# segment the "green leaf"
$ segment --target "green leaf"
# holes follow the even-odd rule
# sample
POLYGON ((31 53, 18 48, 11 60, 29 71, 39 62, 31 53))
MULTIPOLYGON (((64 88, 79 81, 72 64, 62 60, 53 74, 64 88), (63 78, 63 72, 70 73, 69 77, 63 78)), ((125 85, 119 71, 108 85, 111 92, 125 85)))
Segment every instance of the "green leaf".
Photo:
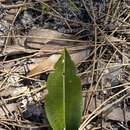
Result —
POLYGON ((54 130, 77 130, 80 124, 81 117, 82 111, 82 98, 81 85, 79 77, 76 76, 76 71, 75 66, 69 54, 65 48, 64 51, 57 63, 56 63, 54 67, 55 71, 49 75, 47 84, 48 94, 45 100, 45 106, 46 112, 49 122, 53 129, 54 130))

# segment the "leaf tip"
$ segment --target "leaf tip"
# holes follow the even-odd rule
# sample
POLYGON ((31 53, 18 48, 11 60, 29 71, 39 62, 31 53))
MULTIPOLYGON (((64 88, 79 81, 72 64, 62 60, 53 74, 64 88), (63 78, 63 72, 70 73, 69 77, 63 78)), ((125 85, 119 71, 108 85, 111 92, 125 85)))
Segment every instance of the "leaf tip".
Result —
POLYGON ((67 48, 64 48, 64 53, 68 53, 68 52, 67 48))

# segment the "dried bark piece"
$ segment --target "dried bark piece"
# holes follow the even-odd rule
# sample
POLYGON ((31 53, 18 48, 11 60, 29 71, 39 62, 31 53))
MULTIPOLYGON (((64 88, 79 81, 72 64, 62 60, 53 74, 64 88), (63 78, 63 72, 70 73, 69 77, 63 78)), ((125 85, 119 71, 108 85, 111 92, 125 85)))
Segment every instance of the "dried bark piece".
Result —
MULTIPOLYGON (((32 77, 40 74, 41 73, 48 71, 53 70, 54 65, 58 60, 60 56, 60 54, 54 54, 52 55, 45 60, 42 61, 44 62, 41 62, 38 64, 32 69, 30 71, 28 75, 30 77, 32 77)), ((86 50, 84 50, 71 54, 71 55, 72 60, 76 63, 74 64, 78 64, 85 59, 86 55, 86 50)))

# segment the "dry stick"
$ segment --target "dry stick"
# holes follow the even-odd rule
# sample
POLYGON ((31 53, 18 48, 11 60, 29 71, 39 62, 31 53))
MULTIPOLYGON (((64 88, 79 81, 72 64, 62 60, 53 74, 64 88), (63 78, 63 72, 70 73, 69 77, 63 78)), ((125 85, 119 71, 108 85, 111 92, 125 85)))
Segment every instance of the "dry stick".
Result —
POLYGON ((31 5, 31 3, 26 3, 24 4, 23 2, 22 4, 10 5, 3 5, 2 3, 2 8, 7 9, 13 9, 23 7, 31 5))
POLYGON ((4 99, 1 97, 1 102, 4 104, 0 107, 2 107, 6 115, 8 115, 8 117, 10 116, 7 114, 8 113, 13 117, 13 115, 8 108, 4 99), (6 111, 7 109, 7 113, 6 114, 6 111))
MULTIPOLYGON (((130 64, 128 63, 129 64, 124 64, 113 66, 102 68, 94 70, 96 71, 100 71, 98 70, 102 71, 101 70, 109 69, 114 67, 118 67, 127 66, 130 64)), ((104 90, 107 90, 112 89, 118 87, 120 87, 124 85, 129 85, 129 83, 127 83, 113 87, 109 88, 105 88, 104 90)), ((77 74, 80 76, 87 73, 91 73, 91 71, 87 72, 81 74, 77 74)), ((89 90, 84 90, 86 91, 82 91, 88 93, 93 91, 89 90)), ((102 89, 99 89, 94 91, 98 92, 96 91, 102 91, 102 89)))
MULTIPOLYGON (((102 58, 102 56, 105 52, 106 47, 103 52, 99 57, 98 59, 100 59, 101 56, 102 58)), ((105 67, 104 69, 106 69, 105 67)), ((107 67, 107 66, 106 65, 106 67, 107 67)), ((94 69, 94 71, 95 71, 95 70, 94 69)), ((102 77, 102 76, 101 75, 101 77, 102 77)), ((99 81, 100 81, 100 80, 99 79, 99 81)), ((97 84, 98 84, 98 83, 97 82, 97 84)))
MULTIPOLYGON (((2 63, 7 63, 14 62, 19 60, 23 60, 28 58, 32 58, 38 55, 37 54, 36 52, 35 54, 31 55, 18 58, 13 59, 11 60, 5 61, 2 63)), ((1 70, 0 69, 0 71, 1 71, 1 70)))
MULTIPOLYGON (((82 0, 83 3, 86 10, 88 11, 88 9, 86 5, 84 0, 82 0)), ((92 16, 90 14, 91 19, 94 21, 92 16)), ((101 42, 101 45, 105 43, 105 40, 102 44, 101 42)), ((97 50, 98 49, 100 48, 95 49, 97 50)), ((93 51, 94 53, 95 51, 96 50, 93 51)), ((100 45, 99 47, 101 47, 100 45)))
MULTIPOLYGON (((93 86, 94 76, 95 70, 94 72, 96 65, 96 59, 97 55, 96 57, 97 50, 96 52, 97 40, 97 33, 96 20, 94 12, 93 3, 91 0, 92 14, 93 12, 93 18, 95 30, 95 42, 94 55, 93 65, 92 74, 92 81, 90 87, 90 89, 94 89, 91 87, 93 86)), ((88 102, 86 108, 86 113, 84 114, 88 114, 88 110, 90 109, 88 109, 90 104, 91 104, 93 94, 92 92, 90 96, 88 100, 87 98, 88 102)))
POLYGON ((127 94, 118 99, 114 102, 109 105, 110 104, 107 105, 103 108, 101 110, 97 111, 97 113, 92 116, 86 123, 85 125, 88 125, 90 122, 91 121, 97 116, 103 112, 105 112, 106 111, 114 105, 120 102, 129 95, 127 94))
MULTIPOLYGON (((21 127, 21 125, 24 126, 24 129, 26 127, 26 128, 30 128, 28 125, 30 125, 31 126, 31 122, 28 122, 28 121, 22 121, 22 120, 18 120, 18 119, 17 120, 16 119, 13 119, 11 118, 9 119, 9 118, 7 119, 7 118, 6 119, 2 118, 0 119, 0 121, 5 122, 8 124, 8 123, 10 124, 10 123, 12 123, 12 125, 18 123, 18 125, 17 126, 21 127), (25 123, 25 125, 23 123, 25 123), (20 125, 20 124, 22 124, 20 125)), ((47 124, 46 125, 43 125, 42 123, 33 123, 33 125, 36 125, 32 127, 31 128, 37 128, 38 127, 38 128, 49 127, 49 125, 47 124), (36 126, 37 125, 37 126, 36 126)), ((14 126, 16 126, 14 125, 14 126)))
MULTIPOLYGON (((12 117, 7 118, 3 117, 0 117, 1 122, 2 121, 11 122, 17 122, 17 120, 15 119, 10 118, 12 117)), ((31 125, 33 123, 27 120, 21 120, 19 119, 20 124, 21 123, 30 124, 31 125)), ((33 122, 34 125, 41 125, 41 123, 39 123, 33 122)))
MULTIPOLYGON (((88 106, 87 106, 87 111, 88 111, 88 107, 89 107, 90 103, 92 101, 92 96, 94 91, 92 93, 89 100, 89 99, 88 106)), ((100 77, 95 87, 95 89, 97 89, 97 87, 102 77, 103 73, 102 74, 100 77)), ((93 15, 95 17, 95 15, 93 11, 93 15)), ((94 22, 96 26, 96 23, 94 19, 94 22)), ((90 88, 93 87, 91 86, 90 88)), ((109 63, 107 65, 109 65, 109 63)), ((93 90, 94 90, 94 87, 93 90)), ((92 4, 91 4, 92 5, 92 4)), ((94 10, 94 9, 93 10, 94 10)), ((96 50, 96 49, 95 49, 96 50)), ((94 69, 93 69, 94 70, 94 69)), ((92 85, 92 84, 91 84, 92 85)))
MULTIPOLYGON (((115 18, 108 14, 106 15, 113 18, 116 20, 120 21, 121 23, 118 27, 117 26, 115 30, 114 28, 114 31, 109 35, 112 36, 114 34, 123 23, 128 25, 129 27, 130 24, 126 22, 125 21, 129 18, 130 14, 129 13, 123 21, 118 18, 115 18)), ((123 11, 120 16, 122 16, 124 12, 125 11, 123 11)))
POLYGON ((0 102, 2 102, 2 104, 0 107, 8 119, 10 117, 8 113, 9 112, 6 112, 5 108, 3 106, 5 103, 2 101, 1 100, 0 102))
MULTIPOLYGON (((95 89, 96 89, 99 83, 99 81, 100 81, 102 76, 100 76, 96 85, 95 89)), ((116 51, 113 53, 117 52, 117 51, 121 53, 119 49, 116 47, 116 51)), ((82 126, 86 121, 86 120, 81 124, 81 129, 82 127, 82 126)), ((109 39, 108 38, 108 40, 109 40, 109 39)), ((128 58, 128 57, 127 56, 127 58, 128 58)), ((110 63, 110 60, 109 61, 110 63)), ((108 65, 108 64, 107 63, 107 65, 108 65)), ((112 95, 112 97, 113 97, 113 96, 112 95)), ((85 127, 85 126, 84 125, 84 127, 85 127)), ((79 130, 80 130, 80 129, 79 128, 79 130)))
MULTIPOLYGON (((96 116, 94 116, 96 112, 98 112, 106 104, 112 99, 113 99, 120 94, 126 91, 127 89, 129 89, 129 87, 126 88, 122 90, 121 91, 110 97, 102 103, 99 107, 96 108, 90 115, 88 115, 88 117, 85 119, 85 121, 81 124, 80 128, 78 130, 83 130, 85 127, 86 126, 86 122, 88 124, 88 120, 90 122, 90 118, 92 120, 92 117, 94 119, 97 115, 96 116), (93 116, 94 116, 94 117, 93 116)), ((98 115, 101 113, 102 111, 99 112, 98 115)))
POLYGON ((122 24, 126 24, 126 25, 130 26, 130 23, 123 21, 120 19, 116 17, 112 16, 108 14, 106 14, 102 12, 101 13, 103 14, 116 20, 122 23, 122 24))
POLYGON ((92 128, 92 130, 101 130, 101 127, 94 127, 96 128, 92 128))
MULTIPOLYGON (((90 67, 92 66, 88 67, 88 69, 78 75, 81 76, 84 74, 87 74, 91 73, 91 70, 88 70, 92 68, 90 67)), ((107 48, 105 48, 103 52, 101 54, 97 59, 96 61, 95 59, 96 64, 98 62, 101 57, 102 57, 105 52, 107 48)), ((94 69, 95 73, 96 72, 101 69, 94 69)), ((97 48, 96 49, 97 51, 97 48)), ((91 55, 91 54, 90 53, 90 55, 91 55)), ((88 61, 88 60, 87 59, 87 61, 88 61)))
MULTIPOLYGON (((130 23, 126 22, 127 17, 123 21, 121 19, 119 19, 119 17, 121 17, 127 11, 127 9, 125 10, 119 16, 118 18, 114 17, 114 16, 112 16, 108 13, 106 14, 102 12, 100 12, 101 14, 105 14, 107 18, 108 17, 108 18, 110 17, 116 20, 117 20, 123 24, 126 24, 127 25, 130 26, 130 23)), ((87 7, 85 9, 87 9, 87 12, 91 13, 90 12, 87 7)), ((91 17, 92 20, 94 19, 92 17, 91 15, 89 15, 91 17)), ((119 25, 119 27, 116 27, 119 28, 121 25, 119 25)), ((84 0, 82 0, 83 2, 84 0)), ((113 0, 110 1, 113 1, 113 0)), ((85 24, 85 23, 82 23, 85 24)), ((85 3, 85 2, 84 2, 85 3)), ((86 5, 85 6, 86 6, 86 5)), ((129 14, 128 14, 129 15, 129 14)))
MULTIPOLYGON (((121 3, 121 1, 118 1, 118 3, 116 7, 114 14, 113 12, 113 17, 115 17, 119 10, 119 7, 121 3)), ((111 22, 115 21, 113 20, 112 18, 111 22)))
MULTIPOLYGON (((96 45, 94 50, 93 53, 90 54, 93 54, 94 53, 94 65, 93 65, 92 80, 94 78, 94 68, 95 68, 95 65, 96 63, 95 62, 96 51, 97 51, 96 45)), ((85 97, 85 106, 87 111, 85 113, 88 113, 88 106, 91 100, 91 95, 90 96, 89 102, 86 104, 87 101, 87 97, 85 97)), ((88 12, 88 9, 84 0, 82 0, 82 2, 85 8, 85 9, 88 12)), ((92 16, 88 13, 91 19, 93 19, 92 16)), ((95 36, 95 45, 97 40, 95 36)), ((95 19, 93 20, 94 21, 94 25, 96 21, 95 21, 95 19)), ((90 88, 92 88, 92 84, 93 82, 91 84, 91 87, 90 88)), ((97 30, 94 30, 97 31, 97 30)), ((96 27, 95 28, 96 29, 96 27)), ((95 34, 96 34, 96 33, 95 34)), ((89 56, 90 56, 90 55, 89 56)), ((87 96, 87 95, 86 95, 87 96)), ((84 109, 85 109, 85 108, 84 109)), ((85 111, 85 110, 84 111, 85 111)))
MULTIPOLYGON (((43 85, 42 87, 35 89, 34 89, 29 92, 22 94, 21 94, 17 96, 5 99, 5 101, 9 101, 23 97, 25 97, 30 94, 34 94, 42 90, 46 89, 46 85, 43 85)), ((0 103, 1 105, 1 101, 0 103)))
MULTIPOLYGON (((1 97, 1 102, 2 102, 1 108, 3 109, 4 112, 5 112, 5 115, 9 118, 9 114, 13 117, 13 115, 8 108, 5 101, 3 100, 3 98, 1 97), (8 111, 6 112, 6 110, 8 111), (10 113, 8 114, 8 113, 10 113)), ((14 129, 14 126, 13 126, 14 129)))
POLYGON ((117 124, 123 128, 123 129, 128 130, 130 130, 124 126, 124 125, 119 122, 117 124))
MULTIPOLYGON (((112 44, 112 45, 116 50, 117 51, 122 55, 126 57, 126 56, 121 53, 121 52, 116 46, 111 43, 110 42, 110 40, 106 37, 105 37, 107 40, 107 42, 108 40, 110 44, 112 44)), ((79 130, 83 130, 84 126, 85 128, 86 122, 88 118, 81 124, 81 125, 79 129, 79 130)), ((98 27, 101 32, 102 30, 98 27)), ((123 90, 125 90, 129 89, 127 88, 125 89, 123 90)), ((116 27, 116 29, 117 29, 117 28, 116 27)), ((127 58, 128 58, 128 57, 127 56, 127 58)), ((98 79, 98 81, 99 81, 99 80, 98 79)), ((96 88, 96 87, 95 86, 95 88, 96 88)), ((112 97, 113 97, 113 96, 112 95, 112 97)), ((96 110, 97 110, 97 109, 96 108, 96 110)), ((93 113, 93 112, 92 111, 92 113, 93 113)), ((91 115, 91 114, 90 113, 90 115, 91 115)))
MULTIPOLYGON (((99 71, 100 69, 100 71, 105 69, 109 69, 115 67, 124 67, 130 65, 129 63, 124 63, 126 64, 121 64, 107 67, 103 68, 95 69, 95 71, 99 71)), ((90 71, 85 71, 77 75, 81 76, 85 74, 88 74, 92 72, 90 71)))
POLYGON ((30 35, 26 36, 13 36, 9 35, 11 36, 1 36, 1 38, 7 38, 5 37, 16 38, 35 38, 47 40, 55 40, 62 41, 66 41, 70 42, 68 41, 73 42, 80 43, 78 42, 82 43, 86 43, 88 41, 78 40, 71 39, 59 38, 53 38, 42 36, 43 37, 39 36, 30 36, 32 35, 28 36, 30 35))
MULTIPOLYGON (((93 90, 92 93, 91 93, 89 101, 87 105, 85 105, 86 107, 87 112, 86 112, 87 114, 89 109, 88 108, 90 104, 90 103, 92 100, 93 90)), ((95 55, 96 51, 98 48, 97 49, 95 44, 94 55, 95 56, 94 59, 94 64, 97 64, 96 63, 97 61, 95 59, 96 56, 95 55)), ((95 68, 94 70, 95 66, 96 65, 93 65, 93 69, 92 80, 93 80, 93 74, 94 76, 95 68)), ((96 20, 94 20, 95 26, 95 30, 96 28, 95 32, 96 32, 98 32, 97 31, 96 24, 96 20)), ((95 34, 95 43, 97 43, 97 37, 96 33, 95 34)), ((92 85, 93 81, 92 82, 92 83, 91 82, 90 88, 92 88, 92 85)), ((95 18, 95 15, 93 11, 93 15, 95 18)), ((100 54, 100 58, 103 54, 103 52, 101 56, 100 54)), ((87 70, 91 67, 92 66, 90 66, 87 70)), ((87 98, 88 97, 84 98, 87 99, 87 98)), ((89 55, 90 56, 92 53, 89 55)), ((94 9, 92 10, 94 11, 94 9)), ((84 101, 86 102, 86 100, 84 101)), ((105 53, 105 50, 104 51, 105 53)), ((93 87, 93 89, 94 89, 94 88, 93 87)), ((87 103, 85 103, 85 104, 86 104, 87 103)))
MULTIPOLYGON (((128 57, 127 57, 123 54, 122 53, 110 40, 105 36, 106 40, 111 44, 112 44, 113 47, 122 55, 128 59, 128 57)), ((112 34, 109 35, 113 35, 116 31, 122 24, 121 22, 120 26, 115 29, 112 33, 112 34)), ((128 16, 122 21, 124 22, 128 19, 130 15, 126 15, 128 16)), ((102 30, 98 27, 99 30, 104 34, 102 30)))
MULTIPOLYGON (((86 58, 87 60, 90 56, 94 55, 92 54, 94 53, 106 42, 102 42, 98 47, 95 47, 95 50, 86 58)), ((86 5, 84 0, 82 0, 83 3, 86 10, 88 11, 88 9, 86 5)), ((92 20, 92 16, 90 14, 90 16, 92 20)), ((88 67, 88 69, 89 69, 89 68, 88 67)))
MULTIPOLYGON (((103 71, 105 70, 103 70, 95 86, 92 90, 91 96, 92 95, 94 95, 92 94, 96 91, 94 90, 97 90, 98 85, 103 75, 103 71)), ((108 66, 111 61, 113 57, 116 53, 117 52, 116 50, 107 64, 106 67, 108 66)), ((92 96, 91 98, 92 101, 92 96)))
POLYGON ((96 90, 103 75, 103 73, 106 68, 107 66, 108 68, 108 66, 112 60, 112 58, 113 58, 117 51, 117 49, 113 54, 110 59, 106 65, 105 69, 102 71, 100 76, 96 84, 95 89, 96 90))
MULTIPOLYGON (((112 104, 107 104, 107 105, 103 107, 105 108, 100 108, 102 109, 98 111, 96 115, 94 115, 95 117, 101 113, 102 112, 106 111, 114 105, 117 104, 117 103, 123 101, 121 100, 125 100, 123 99, 129 96, 129 94, 125 94, 125 95, 118 99, 115 100, 117 101, 110 103, 112 104)), ((94 118, 93 116, 90 120, 94 119, 94 118)), ((89 121, 88 120, 88 122, 89 122, 89 121)))
MULTIPOLYGON (((120 50, 115 46, 112 44, 112 46, 116 49, 115 53, 117 51, 121 53, 119 54, 122 54, 120 50)), ((114 34, 114 31, 115 33, 118 28, 116 28, 113 32, 112 34, 114 34)), ((107 41, 109 41, 110 42, 108 38, 107 37, 107 41)), ((102 76, 100 76, 100 78, 98 79, 101 79, 102 76)), ((97 88, 97 83, 96 86, 95 88, 97 88)), ((126 17, 127 20, 128 17, 130 16, 126 17)), ((102 30, 98 27, 100 30, 100 31, 102 30)), ((98 81, 99 82, 101 80, 98 80, 98 81)), ((93 18, 92 19, 94 22, 93 18)), ((86 5, 85 4, 85 6, 86 6, 86 5)))
MULTIPOLYGON (((108 87, 103 89, 104 90, 100 89, 96 89, 95 92, 105 91, 114 89, 127 86, 127 88, 129 84, 130 85, 129 81, 128 83, 126 83, 112 87, 108 87)), ((89 90, 84 90, 81 92, 86 93, 91 93, 93 91, 89 90)))
MULTIPOLYGON (((88 107, 91 101, 93 92, 95 91, 93 90, 91 91, 92 93, 88 104, 87 109, 88 111, 88 107)), ((90 57, 100 46, 96 48, 89 56, 90 57)), ((92 66, 90 66, 87 70, 91 67, 92 66)), ((103 70, 105 69, 107 68, 103 68, 103 70)), ((102 45, 104 42, 101 44, 102 45)), ((87 72, 86 70, 85 73, 87 72)), ((105 53, 105 50, 104 51, 105 53)), ((102 54, 103 56, 103 53, 102 54)), ((88 57, 87 56, 87 58, 88 58, 88 57)), ((95 70, 94 69, 94 71, 95 71, 95 70)), ((96 71, 97 71, 97 70, 96 69, 96 71)))
MULTIPOLYGON (((124 15, 125 12, 126 14, 127 10, 126 8, 122 13, 119 14, 117 19, 120 19, 121 16, 124 15)), ((124 23, 129 26, 130 24, 130 23, 125 21, 124 23)), ((121 22, 123 20, 119 20, 122 24, 124 22, 121 22)), ((114 18, 113 17, 113 19, 114 19, 114 18)))
MULTIPOLYGON (((35 38, 39 39, 50 40, 55 40, 62 41, 75 42, 75 44, 78 43, 90 43, 90 41, 88 42, 89 41, 79 40, 70 39, 60 38, 51 38, 43 36, 42 37, 40 36, 30 36, 32 35, 24 36, 18 36, 20 35, 16 36, 18 35, 12 36, 11 35, 8 37, 13 38, 34 38, 35 40, 35 38)), ((6 38, 9 36, 1 36, 1 38, 6 38)), ((125 42, 129 45, 130 43, 129 42, 125 42)), ((105 42, 103 43, 104 47, 106 44, 104 44, 105 42)), ((121 44, 123 43, 119 43, 117 44, 121 44)), ((95 45, 91 45, 89 46, 93 46, 95 45)), ((111 36, 114 32, 110 35, 111 36)), ((113 43, 116 44, 118 43, 113 43)), ((109 45, 108 43, 107 45, 109 45)), ((118 27, 117 28, 118 30, 118 27)), ((115 31, 116 31, 116 30, 115 29, 115 31)), ((120 31, 120 30, 119 29, 119 31, 120 31)), ((98 43, 99 43, 99 42, 98 41, 98 43)))
MULTIPOLYGON (((23 7, 20 7, 17 12, 15 16, 9 29, 9 30, 5 43, 4 47, 2 51, 3 55, 5 53, 6 47, 8 43, 11 33, 12 30, 16 19, 20 12, 21 12, 22 8, 23 7)), ((23 4, 27 3, 26 2, 26 0, 24 0, 23 4)))
POLYGON ((104 32, 98 27, 98 28, 104 36, 105 38, 109 43, 110 44, 114 47, 112 48, 115 48, 120 54, 121 55, 127 59, 129 62, 130 60, 126 55, 122 54, 122 52, 111 42, 109 38, 105 36, 104 32))
MULTIPOLYGON (((21 124, 23 125, 21 125, 16 123, 11 122, 1 121, 3 123, 8 125, 15 126, 22 128, 28 128, 29 130, 30 127, 26 125, 21 124)), ((44 128, 49 126, 47 125, 43 125, 41 126, 37 126, 40 128, 44 128)), ((35 128, 35 127, 34 126, 34 128, 35 128)))
POLYGON ((110 1, 109 5, 108 10, 105 21, 104 23, 107 24, 109 17, 108 16, 110 13, 113 1, 114 0, 110 0, 110 1))
MULTIPOLYGON (((14 114, 16 122, 20 125, 21 124, 18 118, 19 118, 15 112, 14 114)), ((18 110, 18 107, 17 108, 18 110)))
POLYGON ((121 24, 117 27, 116 28, 110 35, 111 36, 115 33, 122 24, 124 22, 130 17, 130 14, 128 14, 121 24))
MULTIPOLYGON (((89 29, 81 29, 80 31, 75 34, 74 35, 74 36, 77 40, 76 36, 77 36, 83 32, 83 31, 87 31, 89 29)), ((82 38, 81 35, 80 37, 82 38)))
MULTIPOLYGON (((108 42, 108 43, 112 45, 113 47, 114 48, 124 57, 129 60, 129 59, 126 55, 122 54, 122 53, 110 40, 104 33, 103 30, 102 31, 98 25, 97 26, 98 28, 108 42)), ((119 27, 118 27, 109 35, 112 36, 114 34, 122 24, 122 22, 119 26, 119 27)), ((130 16, 128 13, 127 17, 122 21, 126 21, 130 16)))
MULTIPOLYGON (((91 73, 91 69, 90 71, 88 70, 92 68, 91 67, 91 66, 87 68, 88 69, 78 75, 81 76, 84 74, 91 73)), ((90 54, 86 59, 88 59, 91 55, 92 57, 92 54, 96 51, 102 46, 104 42, 102 42, 99 47, 98 45, 95 51, 94 49, 93 53, 92 51, 90 54)), ((94 60, 97 62, 98 61, 100 57, 103 57, 101 56, 105 53, 106 47, 104 50, 97 60, 94 60)), ((98 69, 93 70, 96 71, 98 71, 98 69)))
POLYGON ((10 129, 8 125, 4 123, 0 120, 0 125, 4 126, 4 127, 8 129, 6 130, 12 130, 12 129, 11 127, 10 129))

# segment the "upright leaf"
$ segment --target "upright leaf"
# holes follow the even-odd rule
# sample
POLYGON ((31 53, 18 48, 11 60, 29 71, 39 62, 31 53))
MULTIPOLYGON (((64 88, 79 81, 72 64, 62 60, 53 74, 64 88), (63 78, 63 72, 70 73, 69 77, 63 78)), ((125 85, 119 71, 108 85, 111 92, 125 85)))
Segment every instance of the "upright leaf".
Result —
POLYGON ((47 81, 48 94, 45 101, 45 107, 47 116, 51 126, 52 126, 53 130, 77 130, 80 124, 81 117, 82 111, 82 98, 81 85, 79 77, 76 76, 76 71, 75 66, 69 55, 69 54, 66 49, 65 49, 63 54, 61 56, 57 63, 56 63, 54 67, 55 71, 49 75, 48 82, 47 81))

